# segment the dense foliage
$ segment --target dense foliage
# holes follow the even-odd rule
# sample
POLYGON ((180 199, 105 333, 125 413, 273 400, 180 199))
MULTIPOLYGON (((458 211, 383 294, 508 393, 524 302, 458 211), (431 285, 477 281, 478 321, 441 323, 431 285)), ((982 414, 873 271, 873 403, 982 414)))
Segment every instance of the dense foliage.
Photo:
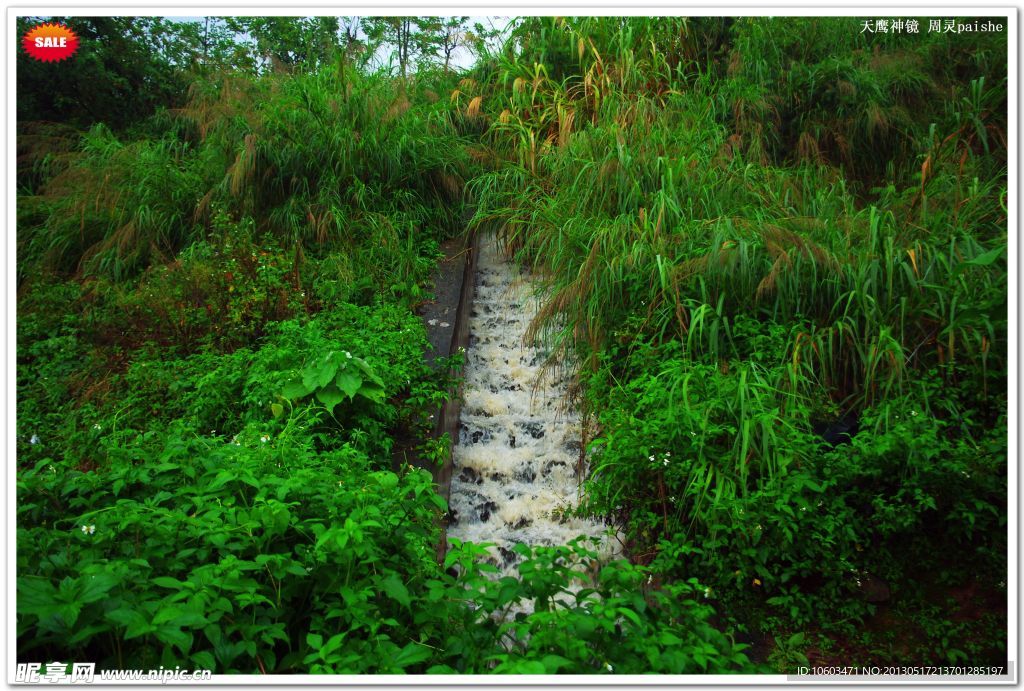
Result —
POLYGON ((17 659, 95 660, 106 668, 188 665, 221 673, 677 673, 789 671, 804 661, 1003 664, 1006 659, 1007 517, 1007 34, 868 34, 854 18, 521 19, 496 49, 464 18, 238 18, 203 22, 69 18, 84 43, 64 72, 18 56, 17 659), (497 232, 511 254, 541 277, 543 308, 530 329, 557 361, 576 362, 575 396, 586 417, 591 464, 580 512, 606 517, 621 528, 631 559, 601 564, 585 543, 523 550, 518 578, 495 579, 479 545, 456 543, 441 564, 434 558, 445 506, 428 473, 397 460, 407 439, 435 459, 429 414, 453 392, 460 358, 425 365, 426 335, 416 310, 429 296, 440 244, 469 230, 497 232), (478 53, 474 68, 457 73, 451 58, 460 45, 478 53), (767 667, 751 664, 736 634, 756 646, 767 667), (398 59, 380 70, 371 56, 391 45, 398 59), (74 93, 87 87, 106 97, 75 106, 74 93), (141 50, 142 37, 159 38, 159 51, 141 50))
MULTIPOLYGON (((939 36, 858 34, 848 19, 804 19, 683 22, 536 19, 519 26, 520 53, 501 55, 490 78, 488 151, 502 162, 471 183, 478 196, 477 225, 497 224, 511 249, 546 275, 546 306, 532 327, 555 351, 579 356, 582 395, 594 423, 593 464, 584 511, 615 516, 627 529, 635 559, 672 579, 695 575, 712 585, 736 620, 772 633, 818 631, 854 640, 881 598, 911 609, 966 587, 978 597, 957 607, 946 627, 914 636, 916 648, 898 653, 902 659, 1003 660, 1006 569, 1007 290, 1006 55, 1002 37, 976 35, 956 44, 939 36)), ((842 655, 874 655, 852 641, 842 655)))

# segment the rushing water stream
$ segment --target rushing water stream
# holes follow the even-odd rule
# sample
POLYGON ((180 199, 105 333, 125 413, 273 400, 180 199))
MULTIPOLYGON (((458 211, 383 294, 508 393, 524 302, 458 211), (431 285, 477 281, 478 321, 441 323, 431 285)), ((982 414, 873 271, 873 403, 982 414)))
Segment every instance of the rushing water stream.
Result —
MULTIPOLYGON (((550 370, 545 374, 543 352, 523 345, 523 335, 537 307, 528 278, 524 278, 514 264, 505 260, 493 236, 481 238, 474 307, 470 322, 470 342, 465 367, 464 395, 458 443, 455 448, 450 502, 453 520, 448 530, 449 536, 464 541, 493 543, 491 554, 502 575, 515 575, 518 556, 511 549, 517 542, 532 545, 559 545, 581 535, 601 537, 608 528, 600 522, 564 516, 559 512, 576 504, 578 494, 581 434, 578 414, 563 409, 566 382, 550 370)), ((617 548, 616 540, 605 538, 599 551, 603 557, 612 556, 617 548)))

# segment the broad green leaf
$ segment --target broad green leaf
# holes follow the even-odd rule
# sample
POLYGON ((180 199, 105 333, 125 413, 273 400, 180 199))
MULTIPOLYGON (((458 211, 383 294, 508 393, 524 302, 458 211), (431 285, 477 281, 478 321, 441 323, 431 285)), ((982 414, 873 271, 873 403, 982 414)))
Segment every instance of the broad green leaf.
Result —
POLYGON ((366 378, 378 385, 380 387, 384 386, 383 380, 378 376, 367 362, 361 358, 357 357, 352 359, 358 368, 366 375, 366 378))
POLYGON ((379 471, 372 473, 372 477, 385 489, 392 489, 398 485, 399 479, 397 475, 390 471, 379 471))
POLYGON ((162 642, 172 645, 178 649, 183 655, 187 655, 192 645, 193 637, 191 633, 181 630, 177 625, 166 625, 158 628, 154 631, 155 637, 162 642))
POLYGON ((455 674, 458 672, 451 667, 447 665, 434 665, 426 670, 426 674, 455 674))
POLYGON ((640 618, 638 614, 632 610, 627 608, 617 608, 617 612, 626 618, 630 620, 633 624, 639 628, 642 628, 642 623, 640 618))
POLYGON ((151 633, 157 628, 150 622, 148 618, 138 611, 125 607, 107 613, 106 618, 115 623, 126 627, 125 639, 130 639, 151 633))
POLYGON ((181 581, 172 577, 158 577, 150 579, 150 582, 154 584, 162 587, 175 589, 177 590, 183 588, 185 584, 181 581))
POLYGON ((68 643, 72 645, 77 645, 87 641, 97 634, 109 631, 110 626, 103 624, 97 625, 90 625, 83 628, 76 627, 73 635, 68 639, 68 643))
POLYGON ((564 657, 557 655, 550 654, 544 656, 541 661, 544 666, 547 673, 556 673, 561 667, 572 667, 572 661, 564 657))
POLYGON ((347 395, 350 400, 353 399, 363 383, 363 379, 353 372, 345 370, 340 370, 335 378, 335 382, 339 389, 347 395))
POLYGON ((371 382, 363 382, 358 391, 358 394, 376 403, 383 403, 385 399, 385 392, 383 388, 371 382))
POLYGON ((409 643, 399 651, 394 660, 394 665, 399 668, 403 669, 409 666, 426 661, 432 657, 432 650, 425 646, 414 643, 409 643))
POLYGON ((340 633, 331 637, 319 650, 321 658, 326 659, 328 655, 341 648, 344 641, 345 635, 344 633, 340 633))
POLYGON ((546 674, 547 670, 542 662, 533 660, 527 660, 516 663, 511 669, 512 673, 521 674, 546 674))
POLYGON ((304 397, 310 394, 315 389, 305 385, 302 379, 293 379, 284 385, 280 394, 286 399, 293 400, 304 397))
POLYGON ((328 357, 303 371, 303 383, 311 389, 327 386, 335 376, 338 368, 337 362, 329 356, 328 357))
POLYGON ((77 599, 84 604, 95 602, 103 599, 112 588, 119 584, 119 578, 109 573, 102 572, 93 574, 85 574, 79 577, 80 592, 77 599))
POLYGON ((403 582, 395 575, 392 574, 382 581, 381 586, 384 592, 391 598, 408 609, 411 605, 411 601, 408 590, 403 582))
POLYGON ((17 594, 16 603, 18 612, 41 615, 44 611, 47 615, 51 612, 56 595, 56 590, 50 582, 42 578, 36 577, 18 577, 17 582, 17 594))
POLYGON ((337 386, 332 384, 316 391, 316 398, 332 413, 337 404, 344 400, 344 396, 337 386))
POLYGON ((213 670, 215 667, 215 659, 210 651, 202 651, 192 654, 191 658, 194 669, 202 669, 213 670))

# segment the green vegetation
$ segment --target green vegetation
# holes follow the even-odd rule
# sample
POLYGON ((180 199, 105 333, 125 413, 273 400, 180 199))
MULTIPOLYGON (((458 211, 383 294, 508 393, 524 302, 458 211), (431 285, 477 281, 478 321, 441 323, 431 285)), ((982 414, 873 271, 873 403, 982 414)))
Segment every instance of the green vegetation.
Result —
POLYGON ((866 33, 857 18, 533 18, 514 21, 500 41, 466 19, 237 18, 196 23, 121 18, 67 20, 84 39, 78 55, 56 66, 18 55, 17 660, 94 660, 103 668, 189 666, 224 673, 652 673, 791 672, 803 664, 1005 664, 1007 657, 1007 34, 866 33), (425 365, 426 334, 415 309, 429 298, 440 243, 469 231, 496 232, 512 255, 540 277, 543 307, 529 331, 557 360, 576 363, 573 395, 587 422, 591 466, 578 512, 607 518, 621 529, 630 558, 602 565, 585 543, 523 549, 518 578, 493 579, 481 545, 455 544, 440 565, 435 557, 445 506, 427 471, 391 461, 408 438, 427 458, 440 459, 429 416, 453 392, 461 358, 425 365), (111 96, 74 106, 73 94, 86 86, 111 96), (476 58, 469 70, 454 66, 460 44, 476 58))

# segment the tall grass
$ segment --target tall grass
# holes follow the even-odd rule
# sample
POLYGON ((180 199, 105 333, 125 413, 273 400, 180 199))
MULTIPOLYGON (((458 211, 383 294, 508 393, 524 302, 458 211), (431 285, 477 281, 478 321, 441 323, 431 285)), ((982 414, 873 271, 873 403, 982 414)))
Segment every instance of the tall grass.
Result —
POLYGON ((253 217, 257 231, 273 235, 282 243, 319 255, 341 251, 358 254, 382 287, 401 281, 416 268, 410 265, 428 244, 461 231, 463 182, 469 160, 455 128, 449 103, 436 95, 448 88, 445 76, 422 75, 415 83, 402 83, 351 69, 342 62, 335 69, 300 75, 269 74, 257 79, 226 76, 194 84, 187 106, 156 119, 165 128, 162 138, 123 142, 100 126, 86 134, 72 162, 42 186, 35 205, 52 210, 35 226, 21 229, 21 266, 37 262, 62 272, 128 277, 155 261, 166 260, 195 239, 211 234, 214 209, 224 209, 234 218, 253 217))
MULTIPOLYGON (((778 424, 809 429, 813 418, 860 410, 917 390, 919 373, 936 372, 949 381, 978 377, 977 400, 1006 386, 1006 273, 1005 154, 992 154, 1005 139, 1005 86, 997 80, 999 60, 956 54, 954 64, 933 61, 933 44, 895 41, 891 47, 870 46, 838 20, 742 20, 729 27, 683 21, 556 20, 506 52, 488 84, 478 85, 477 115, 491 125, 485 137, 493 170, 469 183, 478 205, 474 225, 497 227, 509 250, 541 276, 544 304, 527 335, 546 341, 555 355, 574 354, 584 376, 607 363, 606 354, 643 343, 679 343, 684 360, 734 372, 737 406, 725 415, 735 433, 726 471, 721 458, 705 463, 742 494, 756 478, 770 478, 795 457, 792 439, 778 433, 778 424), (922 108, 941 94, 951 95, 950 106, 922 108)), ((956 418, 955 408, 935 400, 935 413, 956 418)), ((631 371, 622 357, 612 369, 628 381, 631 371)), ((724 486, 705 477, 693 480, 711 492, 724 486)))

